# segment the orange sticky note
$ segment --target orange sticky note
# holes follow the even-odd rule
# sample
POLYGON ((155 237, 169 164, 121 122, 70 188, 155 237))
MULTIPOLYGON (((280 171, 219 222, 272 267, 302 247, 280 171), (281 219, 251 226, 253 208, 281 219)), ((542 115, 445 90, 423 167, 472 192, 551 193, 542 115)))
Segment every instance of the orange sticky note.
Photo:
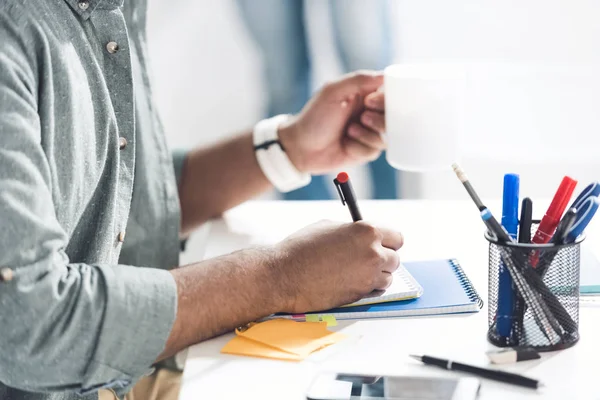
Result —
POLYGON ((236 330, 237 337, 233 339, 222 349, 223 353, 253 356, 289 360, 300 360, 305 358, 313 352, 335 343, 345 338, 343 334, 327 331, 327 322, 297 322, 285 319, 275 319, 252 325, 244 331, 236 330))
POLYGON ((300 355, 288 353, 280 350, 240 336, 237 336, 229 341, 221 350, 222 353, 228 354, 249 356, 292 361, 301 361, 304 357, 300 356, 300 355))

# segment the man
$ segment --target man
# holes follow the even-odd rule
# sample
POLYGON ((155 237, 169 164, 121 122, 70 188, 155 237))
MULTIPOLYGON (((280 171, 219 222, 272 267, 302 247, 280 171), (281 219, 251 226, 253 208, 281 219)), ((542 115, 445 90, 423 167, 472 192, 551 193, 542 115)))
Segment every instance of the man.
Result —
POLYGON ((125 395, 146 399, 161 397, 165 387, 151 367, 190 345, 275 312, 300 312, 328 308, 359 299, 373 290, 387 287, 399 262, 396 250, 402 246, 402 235, 364 223, 314 225, 273 246, 249 249, 177 269, 179 239, 207 220, 274 186, 288 191, 307 183, 310 173, 322 173, 348 164, 374 160, 384 147, 384 128, 382 76, 371 73, 353 74, 324 87, 297 116, 265 120, 251 131, 213 146, 172 157, 168 153, 152 100, 146 68, 145 25, 146 1, 135 0, 48 0, 44 2, 5 0, 0 4, 0 283, 0 399, 72 399, 121 398, 125 395), (149 379, 153 386, 139 387, 149 379))

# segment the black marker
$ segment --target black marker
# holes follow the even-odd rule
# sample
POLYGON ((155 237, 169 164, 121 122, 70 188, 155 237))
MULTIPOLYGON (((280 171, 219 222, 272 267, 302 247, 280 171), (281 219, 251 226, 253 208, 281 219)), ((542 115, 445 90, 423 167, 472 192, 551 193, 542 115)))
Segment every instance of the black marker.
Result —
POLYGON ((527 197, 522 200, 520 222, 518 240, 519 243, 528 244, 531 242, 532 210, 532 200, 527 197))

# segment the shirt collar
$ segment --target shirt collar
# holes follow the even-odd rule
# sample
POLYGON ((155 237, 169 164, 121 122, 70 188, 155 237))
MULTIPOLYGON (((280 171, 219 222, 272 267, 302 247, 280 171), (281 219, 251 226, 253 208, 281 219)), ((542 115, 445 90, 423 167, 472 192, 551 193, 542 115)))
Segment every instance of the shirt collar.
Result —
POLYGON ((84 19, 88 19, 96 9, 102 9, 109 10, 119 8, 123 6, 124 0, 65 0, 78 15, 84 19))

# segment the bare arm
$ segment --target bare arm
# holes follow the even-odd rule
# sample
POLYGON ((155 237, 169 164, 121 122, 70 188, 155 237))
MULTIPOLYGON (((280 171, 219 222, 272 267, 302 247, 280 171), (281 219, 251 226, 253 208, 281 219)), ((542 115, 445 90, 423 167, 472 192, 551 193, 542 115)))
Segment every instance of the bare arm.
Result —
POLYGON ((375 227, 365 222, 343 224, 319 223, 304 229, 275 246, 248 249, 171 271, 177 285, 178 297, 177 315, 163 352, 158 359, 163 359, 189 346, 258 319, 277 312, 288 312, 297 313, 327 309, 357 300, 374 290, 387 288, 392 281, 391 274, 399 265, 397 250, 402 246, 403 238, 399 233, 375 227))
POLYGON ((277 288, 282 286, 282 282, 277 282, 279 274, 274 267, 275 259, 273 249, 265 247, 241 251, 171 271, 178 287, 178 298, 177 317, 164 350, 159 359, 165 358, 190 345, 233 329, 250 321, 256 320, 286 308, 285 299, 277 288))
POLYGON ((185 162, 179 190, 182 216, 182 234, 185 235, 199 225, 248 199, 253 197, 269 189, 271 185, 260 169, 254 153, 251 131, 241 135, 218 143, 210 147, 197 149, 191 152, 185 162))

